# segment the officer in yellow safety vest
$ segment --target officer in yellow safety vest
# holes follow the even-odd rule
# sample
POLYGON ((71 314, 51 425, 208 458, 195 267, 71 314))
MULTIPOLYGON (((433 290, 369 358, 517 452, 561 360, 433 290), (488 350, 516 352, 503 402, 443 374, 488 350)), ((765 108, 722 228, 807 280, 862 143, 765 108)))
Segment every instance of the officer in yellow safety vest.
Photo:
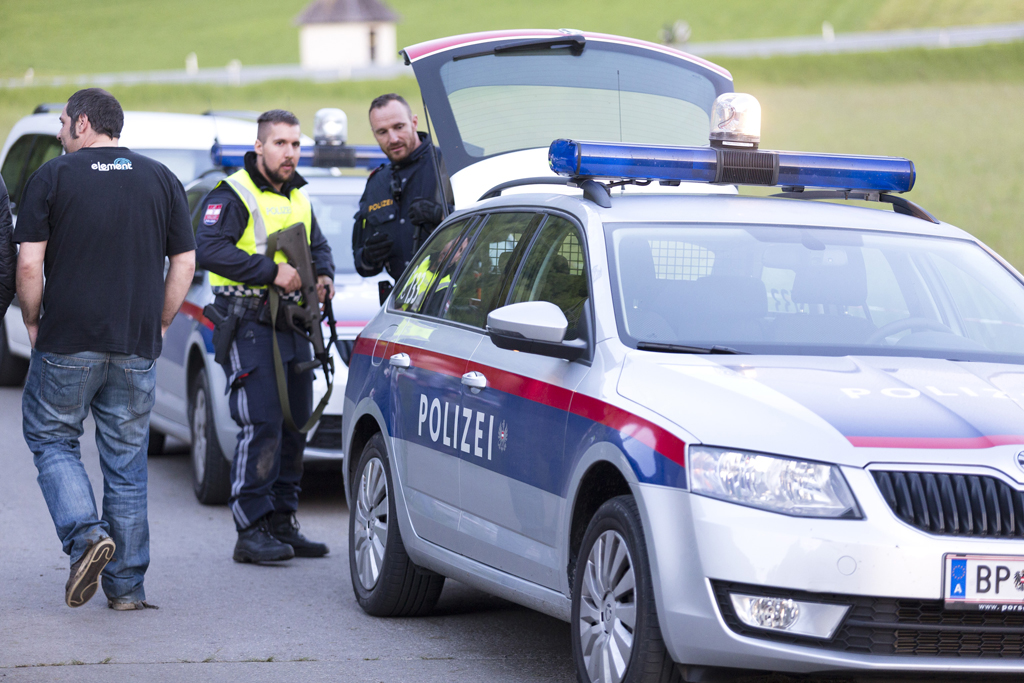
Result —
MULTIPOLYGON (((318 291, 321 303, 333 298, 334 265, 329 244, 317 225, 309 199, 300 189, 306 182, 296 171, 300 149, 300 121, 289 111, 272 110, 260 115, 254 151, 246 152, 243 169, 222 180, 200 206, 201 220, 196 234, 198 266, 209 270, 216 306, 225 320, 214 329, 215 346, 224 350, 218 356, 227 377, 231 415, 240 428, 230 473, 231 493, 230 504, 238 534, 232 559, 239 562, 273 562, 299 557, 320 557, 328 553, 327 545, 309 540, 300 532, 296 517, 305 435, 285 425, 276 384, 273 338, 276 334, 288 384, 287 392, 294 423, 302 425, 312 413, 312 371, 297 373, 293 367, 311 359, 310 343, 284 325, 272 325, 265 295, 269 285, 277 286, 286 298, 297 299, 302 279, 281 252, 266 254, 268 236, 299 222, 305 226, 318 279, 318 291)), ((223 467, 222 463, 207 462, 206 467, 223 467)))

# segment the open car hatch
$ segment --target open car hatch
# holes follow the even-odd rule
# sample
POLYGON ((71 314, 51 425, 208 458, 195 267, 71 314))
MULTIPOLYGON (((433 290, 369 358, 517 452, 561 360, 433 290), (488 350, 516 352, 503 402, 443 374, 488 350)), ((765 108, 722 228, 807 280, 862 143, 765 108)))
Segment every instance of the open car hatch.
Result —
POLYGON ((553 176, 547 162, 547 148, 555 138, 647 144, 707 145, 711 107, 717 95, 733 91, 732 77, 726 69, 673 48, 619 36, 563 30, 515 30, 465 34, 417 44, 401 52, 413 68, 452 184, 457 209, 477 201, 483 193, 499 183, 519 178, 553 176))

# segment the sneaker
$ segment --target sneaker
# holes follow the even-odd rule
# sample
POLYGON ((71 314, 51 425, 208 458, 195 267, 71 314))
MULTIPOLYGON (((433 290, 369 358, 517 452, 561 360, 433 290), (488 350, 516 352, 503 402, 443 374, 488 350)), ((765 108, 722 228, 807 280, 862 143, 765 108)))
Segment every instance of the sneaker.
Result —
POLYGON ((106 564, 113 558, 115 550, 115 544, 111 538, 105 537, 97 541, 90 543, 80 559, 71 566, 69 579, 66 584, 66 592, 65 599, 68 606, 74 608, 83 605, 90 600, 97 590, 100 575, 106 564))
POLYGON ((327 544, 311 541, 299 532, 299 524, 296 519, 294 513, 273 512, 270 519, 270 530, 275 539, 283 543, 289 544, 294 550, 295 556, 302 557, 321 557, 327 555, 329 551, 327 544))
POLYGON ((144 601, 119 601, 112 599, 108 599, 108 607, 116 611, 126 611, 150 609, 159 609, 159 607, 144 601))
POLYGON ((295 552, 291 545, 281 542, 270 533, 269 515, 263 517, 255 524, 239 532, 233 555, 234 561, 242 563, 256 563, 281 561, 290 559, 295 556, 295 552))

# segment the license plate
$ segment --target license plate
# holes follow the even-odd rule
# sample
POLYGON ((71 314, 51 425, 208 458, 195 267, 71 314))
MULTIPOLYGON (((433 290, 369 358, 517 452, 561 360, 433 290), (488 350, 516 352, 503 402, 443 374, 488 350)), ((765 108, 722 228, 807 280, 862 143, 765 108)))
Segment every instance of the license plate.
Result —
POLYGON ((948 553, 944 558, 943 584, 945 605, 947 609, 1024 612, 1024 556, 953 555, 948 553))

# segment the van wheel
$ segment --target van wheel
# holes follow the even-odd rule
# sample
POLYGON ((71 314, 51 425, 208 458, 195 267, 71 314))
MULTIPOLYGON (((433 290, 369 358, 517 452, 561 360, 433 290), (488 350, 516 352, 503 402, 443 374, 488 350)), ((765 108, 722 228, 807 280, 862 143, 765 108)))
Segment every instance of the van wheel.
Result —
POLYGON ((417 566, 408 558, 399 530, 391 476, 383 437, 378 431, 365 446, 356 471, 354 498, 350 503, 349 528, 349 561, 352 585, 358 603, 365 612, 374 616, 417 616, 429 612, 437 602, 444 584, 445 577, 417 566))
POLYGON ((4 322, 0 320, 0 386, 19 386, 24 382, 29 366, 29 361, 25 359, 12 354, 8 344, 6 326, 4 322))
POLYGON ((205 368, 201 368, 194 379, 189 396, 188 409, 191 433, 191 457, 193 476, 194 492, 199 502, 208 505, 217 505, 226 503, 230 497, 230 464, 225 458, 219 444, 212 405, 208 379, 205 368))
POLYGON ((606 501, 593 516, 583 540, 572 591, 573 654, 580 683, 676 683, 682 679, 677 667, 668 654, 660 632, 644 535, 636 502, 632 496, 624 495, 606 501))

